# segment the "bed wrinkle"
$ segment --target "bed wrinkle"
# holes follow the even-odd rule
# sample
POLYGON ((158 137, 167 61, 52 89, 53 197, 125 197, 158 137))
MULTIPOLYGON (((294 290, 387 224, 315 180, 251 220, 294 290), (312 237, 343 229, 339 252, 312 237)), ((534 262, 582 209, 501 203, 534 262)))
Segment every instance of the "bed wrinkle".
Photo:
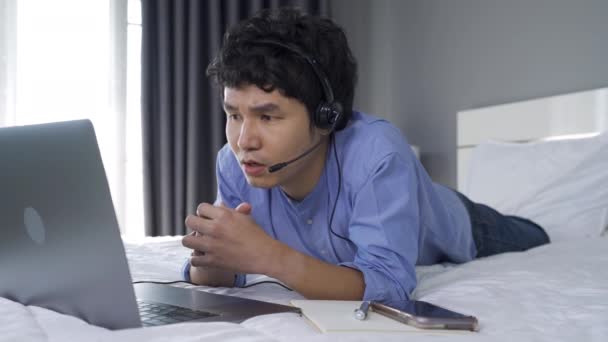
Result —
POLYGON ((48 341, 49 339, 49 337, 46 331, 43 327, 42 323, 39 321, 37 316, 33 311, 33 309, 29 306, 24 306, 24 307, 31 318, 35 323, 37 327, 42 333, 44 336, 44 341, 48 341))
POLYGON ((0 341, 50 341, 48 336, 31 308, 20 303, 4 298, 0 297, 0 341))
MULTIPOLYGON (((271 341, 270 337, 257 331, 245 327, 239 324, 223 322, 213 322, 209 323, 183 323, 146 328, 130 329, 112 332, 104 341, 112 342, 123 341, 144 341, 148 342, 161 341, 177 341, 181 342, 198 341, 218 341, 245 342, 271 341)), ((277 341, 273 338, 272 341, 277 341)))

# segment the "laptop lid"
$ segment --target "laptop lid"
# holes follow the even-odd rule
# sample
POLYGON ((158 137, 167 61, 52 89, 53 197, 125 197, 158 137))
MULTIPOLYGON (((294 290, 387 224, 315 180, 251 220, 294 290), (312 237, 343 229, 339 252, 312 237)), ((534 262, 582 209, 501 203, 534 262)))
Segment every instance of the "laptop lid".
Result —
POLYGON ((92 324, 113 329, 136 327, 141 326, 130 275, 109 190, 92 123, 86 119, 58 123, 0 128, 0 236, 0 296, 28 305, 40 306, 63 313, 79 317, 92 324))

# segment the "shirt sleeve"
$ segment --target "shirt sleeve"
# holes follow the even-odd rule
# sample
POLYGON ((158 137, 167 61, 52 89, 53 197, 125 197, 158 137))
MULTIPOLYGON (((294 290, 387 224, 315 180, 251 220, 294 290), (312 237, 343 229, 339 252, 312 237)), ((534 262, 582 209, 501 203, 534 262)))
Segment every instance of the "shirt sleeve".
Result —
POLYGON ((225 146, 218 154, 216 165, 216 176, 218 188, 215 203, 216 206, 222 203, 227 207, 234 208, 239 205, 241 201, 241 197, 238 191, 238 178, 236 172, 240 172, 240 170, 234 170, 234 165, 235 161, 231 151, 225 146))
POLYGON ((365 285, 364 300, 384 301, 393 300, 407 300, 416 286, 415 266, 418 255, 418 244, 420 233, 420 219, 417 195, 417 182, 416 171, 413 162, 394 152, 380 160, 354 198, 353 211, 349 226, 349 238, 358 247, 354 261, 339 264, 361 271, 364 277, 365 285))

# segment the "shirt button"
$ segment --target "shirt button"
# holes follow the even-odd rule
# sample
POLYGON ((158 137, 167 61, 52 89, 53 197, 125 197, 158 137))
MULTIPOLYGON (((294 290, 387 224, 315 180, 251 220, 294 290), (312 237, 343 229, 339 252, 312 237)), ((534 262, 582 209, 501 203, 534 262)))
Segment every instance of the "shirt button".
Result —
POLYGON ((308 225, 312 225, 313 221, 312 219, 308 219, 307 222, 308 225))

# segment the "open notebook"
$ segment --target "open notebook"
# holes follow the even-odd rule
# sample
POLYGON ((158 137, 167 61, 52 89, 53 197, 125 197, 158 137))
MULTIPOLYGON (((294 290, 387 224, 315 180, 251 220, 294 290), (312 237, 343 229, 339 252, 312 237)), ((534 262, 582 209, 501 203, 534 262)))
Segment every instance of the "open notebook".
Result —
POLYGON ((361 301, 342 301, 320 300, 292 300, 291 304, 301 309, 305 317, 319 330, 324 333, 345 332, 402 332, 432 334, 465 334, 470 332, 463 331, 431 330, 419 329, 396 321, 374 312, 370 310, 366 320, 357 320, 354 316, 354 310, 361 306, 361 301))

